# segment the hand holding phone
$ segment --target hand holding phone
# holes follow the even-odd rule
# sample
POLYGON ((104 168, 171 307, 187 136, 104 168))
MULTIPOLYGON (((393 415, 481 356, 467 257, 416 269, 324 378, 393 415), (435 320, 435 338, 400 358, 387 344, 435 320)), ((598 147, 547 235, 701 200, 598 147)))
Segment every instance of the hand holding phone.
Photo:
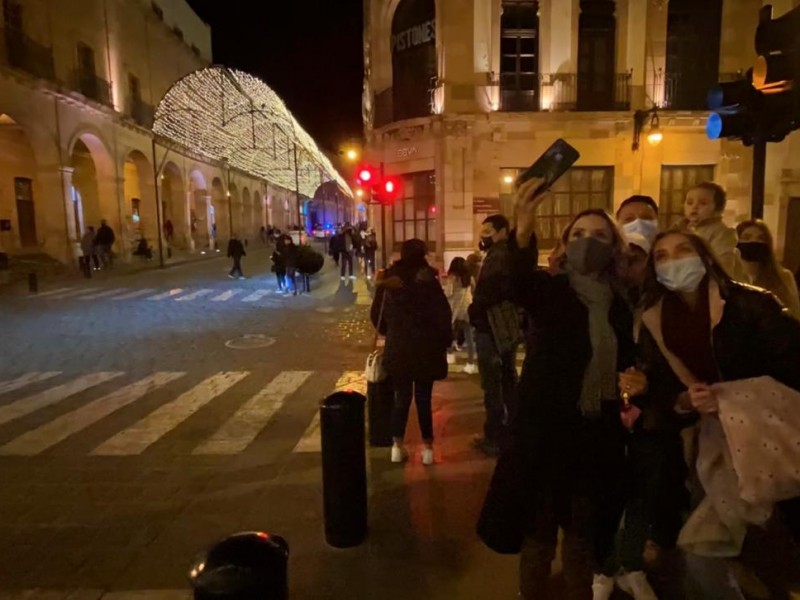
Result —
POLYGON ((581 157, 578 151, 564 140, 559 138, 527 169, 521 173, 516 182, 518 188, 531 179, 540 179, 541 183, 534 193, 534 197, 546 191, 581 157))

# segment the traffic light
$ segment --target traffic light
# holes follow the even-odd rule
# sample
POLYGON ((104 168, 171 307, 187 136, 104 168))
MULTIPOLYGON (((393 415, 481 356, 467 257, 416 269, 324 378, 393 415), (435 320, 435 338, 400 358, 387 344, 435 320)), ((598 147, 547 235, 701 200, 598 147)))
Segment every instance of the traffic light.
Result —
POLYGON ((375 170, 373 166, 369 165, 363 165, 359 167, 357 174, 357 185, 363 185, 368 187, 374 184, 376 177, 375 170))
POLYGON ((391 177, 385 177, 382 184, 381 201, 387 204, 393 203, 399 196, 401 182, 397 178, 389 176, 391 177))

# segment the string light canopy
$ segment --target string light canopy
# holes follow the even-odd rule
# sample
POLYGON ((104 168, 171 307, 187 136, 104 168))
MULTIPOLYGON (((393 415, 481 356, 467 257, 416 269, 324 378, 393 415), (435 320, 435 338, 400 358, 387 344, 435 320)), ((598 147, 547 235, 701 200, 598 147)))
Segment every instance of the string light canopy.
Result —
POLYGON ((316 189, 326 181, 335 181, 352 197, 350 188, 310 136, 295 119, 279 96, 261 80, 247 73, 220 66, 214 66, 193 72, 179 80, 171 87, 157 106, 153 132, 213 160, 228 162, 230 166, 289 190, 294 190, 297 182, 301 195, 312 197, 316 189))

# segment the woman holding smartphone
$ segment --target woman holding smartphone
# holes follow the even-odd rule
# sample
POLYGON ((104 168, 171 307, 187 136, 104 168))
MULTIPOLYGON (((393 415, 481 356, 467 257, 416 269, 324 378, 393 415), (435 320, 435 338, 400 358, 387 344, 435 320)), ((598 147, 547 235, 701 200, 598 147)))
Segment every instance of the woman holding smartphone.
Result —
MULTIPOLYGON (((557 274, 537 269, 538 253, 535 231, 537 208, 548 199, 548 194, 535 195, 543 181, 534 179, 522 184, 517 193, 517 229, 512 245, 512 278, 515 300, 529 314, 535 339, 530 341, 518 388, 517 401, 511 423, 512 438, 508 450, 522 457, 521 479, 528 513, 524 519, 525 538, 520 561, 520 597, 541 599, 550 575, 551 563, 555 555, 559 527, 564 533, 562 557, 567 599, 585 599, 591 587, 595 600, 607 600, 613 591, 616 569, 610 558, 625 503, 625 431, 620 418, 621 392, 633 397, 645 388, 644 378, 631 370, 635 364, 632 311, 624 299, 625 282, 621 278, 627 247, 612 218, 601 209, 589 209, 576 216, 563 232, 557 274)), ((627 574, 626 585, 636 598, 656 598, 641 571, 627 574)))

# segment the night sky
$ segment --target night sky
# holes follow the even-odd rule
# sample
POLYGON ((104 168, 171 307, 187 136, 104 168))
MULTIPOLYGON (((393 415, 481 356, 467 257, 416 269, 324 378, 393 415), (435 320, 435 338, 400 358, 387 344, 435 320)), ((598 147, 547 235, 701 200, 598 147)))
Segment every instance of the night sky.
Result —
POLYGON ((187 0, 193 9, 212 29, 213 54, 215 63, 247 71, 261 78, 282 97, 287 106, 306 130, 326 149, 333 151, 347 138, 362 137, 361 98, 363 79, 362 52, 362 0, 257 0, 251 3, 240 0, 187 0))

